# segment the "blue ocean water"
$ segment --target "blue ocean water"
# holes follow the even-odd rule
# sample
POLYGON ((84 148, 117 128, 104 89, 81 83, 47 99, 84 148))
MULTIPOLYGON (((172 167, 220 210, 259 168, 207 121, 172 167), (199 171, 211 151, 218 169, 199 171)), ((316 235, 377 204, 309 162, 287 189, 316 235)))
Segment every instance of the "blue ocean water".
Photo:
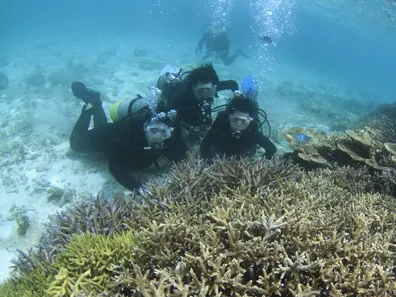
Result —
MULTIPOLYGON (((251 26, 258 28, 264 32, 263 26, 270 24, 268 32, 272 33, 279 29, 284 31, 275 36, 276 46, 265 53, 272 56, 278 63, 288 63, 315 71, 342 83, 347 88, 372 96, 381 101, 393 101, 395 89, 392 78, 396 64, 395 52, 396 46, 395 30, 386 36, 383 32, 387 22, 391 22, 390 26, 394 25, 394 8, 389 1, 383 1, 382 6, 378 6, 379 0, 373 6, 383 18, 367 26, 373 28, 366 34, 341 24, 339 19, 326 19, 325 12, 319 15, 310 11, 303 5, 290 1, 266 1, 265 5, 255 5, 262 8, 252 16, 251 6, 261 1, 240 1, 236 0, 212 1, 146 1, 141 0, 133 1, 122 0, 115 3, 108 1, 24 1, 4 1, 0 2, 0 33, 2 37, 1 52, 6 55, 10 43, 25 39, 31 40, 38 35, 42 38, 46 36, 49 40, 77 36, 88 39, 99 33, 103 34, 103 42, 106 42, 106 35, 112 38, 118 35, 122 38, 127 38, 132 42, 138 36, 144 36, 146 47, 157 43, 155 36, 166 36, 170 43, 176 37, 181 37, 188 43, 194 44, 203 30, 216 20, 220 19, 230 27, 233 42, 242 48, 248 45, 252 47, 257 46, 251 26), (270 20, 266 14, 272 7, 275 11, 270 20), (278 7, 283 5, 290 8, 286 12, 278 7), (282 22, 288 22, 288 30, 282 22)), ((351 7, 350 15, 355 14, 361 5, 361 9, 371 9, 361 0, 355 7, 351 7)), ((29 50, 29 44, 25 43, 26 49, 29 50)))
MULTIPOLYGON (((155 83, 162 68, 168 64, 178 67, 187 64, 195 66, 212 61, 221 79, 234 79, 239 81, 247 74, 257 77, 259 88, 258 101, 267 113, 275 135, 292 126, 310 126, 325 131, 344 130, 352 126, 359 117, 373 110, 377 104, 396 101, 395 71, 396 67, 396 4, 392 1, 354 1, 353 5, 341 1, 243 0, 127 0, 79 0, 54 1, 44 0, 0 0, 0 73, 7 77, 8 85, 0 89, 0 122, 2 142, 0 152, 0 258, 6 259, 0 270, 0 279, 5 277, 9 261, 16 250, 26 248, 37 239, 37 230, 47 214, 59 210, 59 206, 49 205, 46 200, 48 190, 55 186, 71 192, 76 200, 89 194, 95 195, 111 179, 105 166, 100 166, 90 160, 83 162, 68 158, 68 138, 82 104, 71 95, 70 82, 78 79, 104 94, 106 108, 119 99, 134 96, 155 83), (231 42, 231 52, 241 48, 250 58, 241 57, 228 67, 216 59, 204 60, 194 52, 198 39, 212 25, 227 26, 231 42), (10 209, 23 208, 31 218, 33 227, 24 239, 15 237, 15 220, 10 219, 10 209), (269 35, 274 42, 270 45, 263 43, 259 37, 269 35)), ((279 137, 274 139, 281 152, 285 141, 279 137)))

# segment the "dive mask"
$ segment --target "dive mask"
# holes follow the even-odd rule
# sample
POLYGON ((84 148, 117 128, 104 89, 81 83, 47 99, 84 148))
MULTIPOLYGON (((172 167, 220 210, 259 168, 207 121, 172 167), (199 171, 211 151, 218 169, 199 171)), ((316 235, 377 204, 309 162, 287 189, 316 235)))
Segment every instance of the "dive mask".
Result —
POLYGON ((167 125, 163 122, 168 119, 173 121, 176 116, 176 111, 172 110, 166 113, 164 112, 159 113, 154 117, 149 120, 144 126, 144 132, 148 143, 150 147, 157 149, 161 149, 165 140, 171 137, 174 128, 167 125))
POLYGON ((242 131, 246 130, 253 119, 253 118, 249 116, 249 114, 245 112, 236 111, 229 115, 229 122, 232 129, 234 131, 242 132, 242 131))
POLYGON ((215 96, 216 92, 216 86, 214 85, 210 82, 211 83, 201 84, 197 84, 197 85, 193 87, 194 95, 196 98, 202 100, 212 98, 215 96))

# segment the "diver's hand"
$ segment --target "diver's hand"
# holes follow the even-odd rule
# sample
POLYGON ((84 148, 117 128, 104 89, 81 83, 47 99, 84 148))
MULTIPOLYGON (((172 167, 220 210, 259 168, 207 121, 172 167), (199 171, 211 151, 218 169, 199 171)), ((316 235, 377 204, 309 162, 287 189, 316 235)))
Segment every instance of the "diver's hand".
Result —
POLYGON ((187 163, 191 163, 193 162, 195 158, 192 152, 190 151, 186 151, 185 155, 185 159, 187 163))

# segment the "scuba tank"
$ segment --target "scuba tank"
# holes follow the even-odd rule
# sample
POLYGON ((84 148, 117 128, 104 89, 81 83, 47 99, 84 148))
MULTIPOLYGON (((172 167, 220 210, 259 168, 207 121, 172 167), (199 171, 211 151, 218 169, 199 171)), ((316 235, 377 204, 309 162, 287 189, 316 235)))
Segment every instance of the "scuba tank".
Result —
POLYGON ((192 71, 183 71, 183 67, 188 65, 183 66, 178 69, 172 66, 168 65, 166 65, 162 70, 160 75, 157 81, 157 88, 159 88, 164 96, 168 96, 183 79, 183 77, 187 74, 191 72, 192 71))
POLYGON ((114 103, 110 108, 110 117, 113 122, 116 122, 120 120, 129 115, 133 115, 144 114, 148 109, 148 102, 146 102, 142 96, 138 95, 137 97, 133 99, 121 100, 114 103))
POLYGON ((118 101, 113 104, 110 109, 110 117, 114 123, 126 117, 127 116, 131 116, 137 119, 140 118, 145 118, 148 114, 152 113, 156 109, 161 92, 158 88, 154 87, 150 87, 145 97, 140 96, 138 94, 136 98, 118 101))

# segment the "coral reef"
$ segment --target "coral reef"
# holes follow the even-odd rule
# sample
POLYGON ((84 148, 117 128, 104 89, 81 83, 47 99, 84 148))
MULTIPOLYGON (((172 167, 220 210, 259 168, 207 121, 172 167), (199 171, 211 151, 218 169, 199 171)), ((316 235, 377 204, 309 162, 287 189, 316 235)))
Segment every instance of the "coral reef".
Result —
POLYGON ((357 124, 357 128, 361 129, 368 126, 381 131, 381 142, 391 142, 396 143, 396 103, 393 104, 384 104, 379 106, 376 110, 360 120, 357 124))
POLYGON ((293 157, 301 164, 306 167, 330 167, 336 165, 356 165, 361 166, 365 165, 375 170, 381 170, 390 171, 396 164, 396 151, 394 150, 395 144, 380 142, 384 138, 381 131, 366 126, 363 130, 348 130, 344 133, 339 133, 327 134, 310 129, 298 128, 293 128, 289 129, 284 132, 285 137, 289 142, 290 146, 294 151, 293 157), (308 135, 309 141, 302 143, 297 143, 295 139, 301 133, 308 135))
POLYGON ((38 245, 27 252, 19 251, 19 256, 14 262, 15 270, 23 274, 28 274, 37 268, 36 262, 44 263, 46 265, 53 265, 58 252, 62 250, 71 240, 74 234, 80 234, 89 233, 108 236, 116 232, 121 232, 126 230, 125 223, 126 218, 133 215, 133 208, 134 202, 126 200, 120 196, 117 196, 112 199, 106 199, 100 195, 94 199, 69 208, 49 218, 46 230, 38 245))
POLYGON ((396 290, 395 254, 396 250, 395 219, 396 200, 388 196, 374 193, 370 168, 333 167, 306 172, 282 158, 274 160, 216 160, 210 165, 198 159, 194 164, 182 163, 174 166, 166 183, 152 182, 147 185, 153 194, 148 196, 117 197, 114 201, 99 197, 92 202, 78 205, 57 216, 37 249, 18 257, 14 278, 0 287, 0 296, 223 296, 393 296, 396 290))
POLYGON ((112 270, 114 266, 126 266, 133 256, 134 241, 131 231, 124 234, 114 234, 110 236, 90 234, 85 234, 81 236, 74 236, 64 251, 60 252, 56 258, 54 265, 54 274, 48 287, 47 292, 50 296, 69 296, 81 291, 85 291, 91 294, 102 291, 104 287, 111 287, 112 270))

